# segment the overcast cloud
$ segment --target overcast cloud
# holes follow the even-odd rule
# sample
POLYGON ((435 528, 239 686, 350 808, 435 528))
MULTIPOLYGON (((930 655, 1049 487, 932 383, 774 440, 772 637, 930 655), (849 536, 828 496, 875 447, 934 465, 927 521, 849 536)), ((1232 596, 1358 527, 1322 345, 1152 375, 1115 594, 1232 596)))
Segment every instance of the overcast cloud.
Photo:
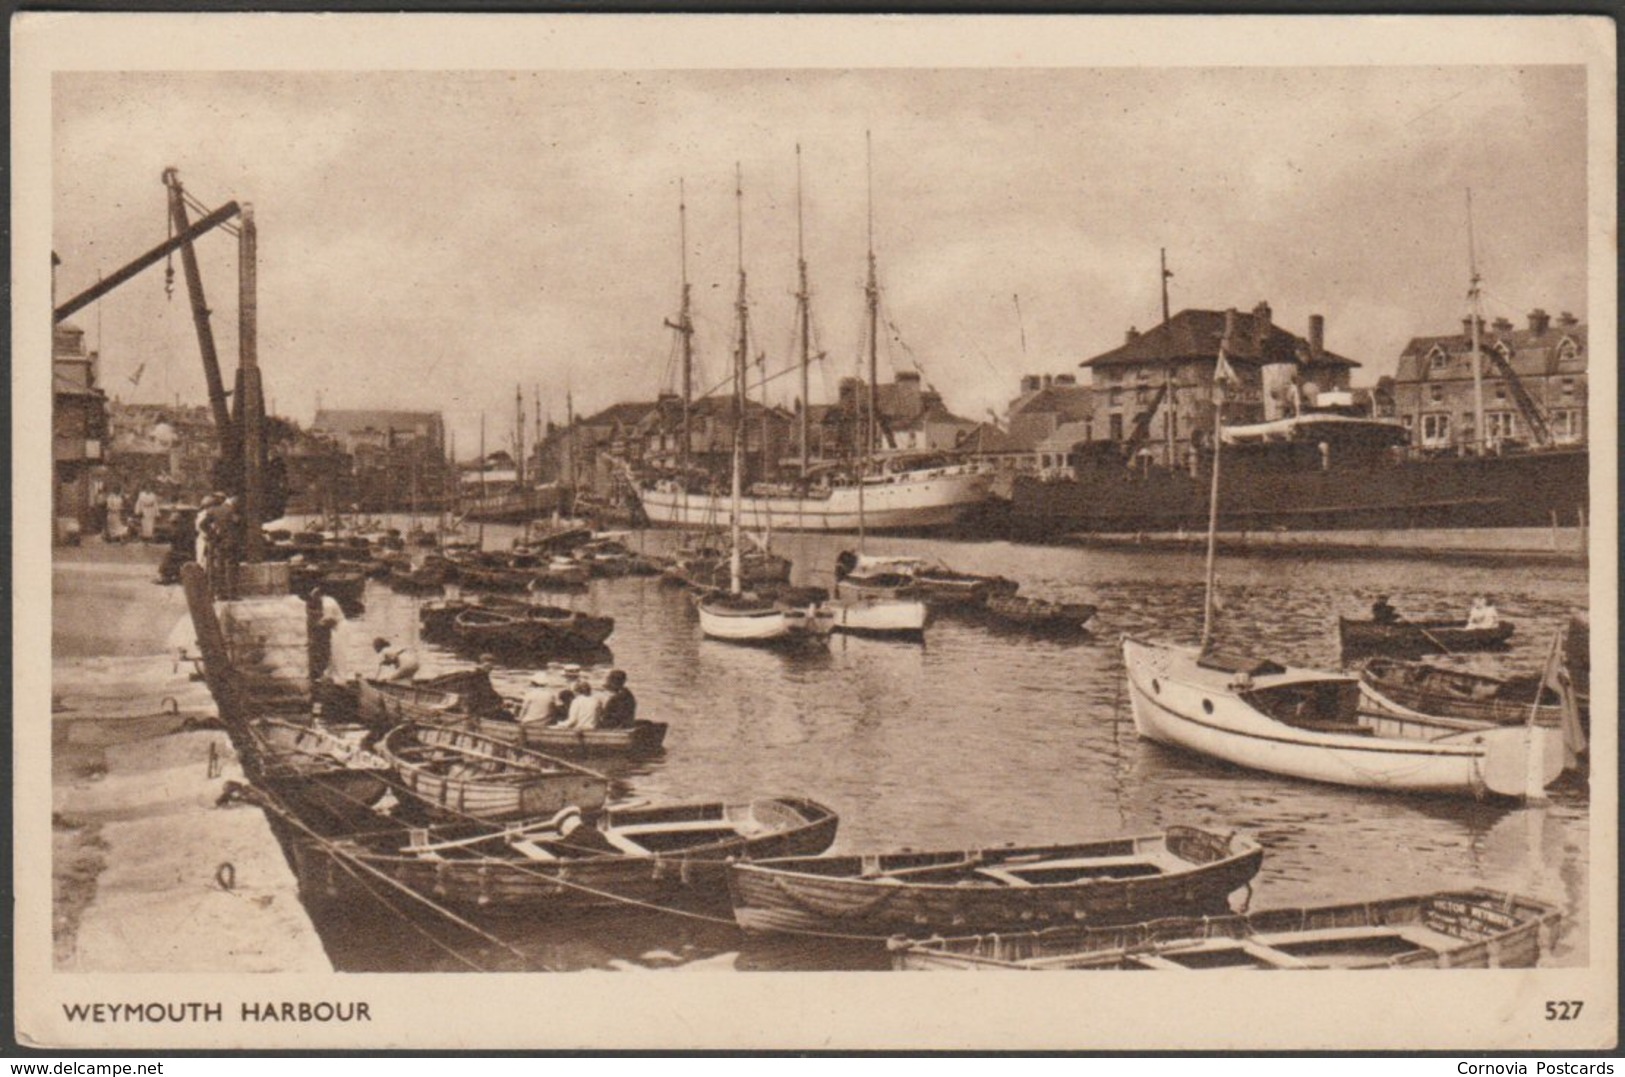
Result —
MULTIPOLYGON (((1487 313, 1520 321, 1533 306, 1585 316, 1585 109, 1580 68, 1473 68, 676 72, 60 74, 55 83, 53 238, 64 299, 165 237, 164 167, 174 164, 191 192, 208 203, 253 202, 260 232, 260 356, 277 410, 307 422, 316 406, 441 408, 469 448, 484 411, 494 444, 509 431, 516 383, 560 420, 568 387, 580 412, 652 393, 669 379, 679 282, 678 180, 686 181, 690 272, 706 388, 726 375, 735 283, 734 164, 743 167, 745 255, 757 347, 776 370, 793 358, 797 142, 803 147, 804 216, 818 346, 829 355, 812 380, 815 403, 855 368, 864 326, 865 130, 872 131, 875 235, 885 315, 901 335, 884 349, 882 374, 918 363, 961 415, 1004 410, 1023 372, 1060 373, 1159 320, 1157 249, 1168 248, 1174 309, 1272 306, 1276 321, 1301 334, 1312 312, 1326 315, 1328 347, 1366 364, 1357 384, 1389 372, 1409 336, 1450 330, 1464 314, 1467 273, 1466 189, 1471 186, 1487 313)), ((155 268, 75 317, 103 351, 105 387, 127 400, 205 399, 183 283, 169 301, 155 268)), ((218 233, 201 241, 205 281, 223 356, 236 356, 236 243, 218 233)), ((780 378, 772 395, 788 402, 797 379, 780 378)))

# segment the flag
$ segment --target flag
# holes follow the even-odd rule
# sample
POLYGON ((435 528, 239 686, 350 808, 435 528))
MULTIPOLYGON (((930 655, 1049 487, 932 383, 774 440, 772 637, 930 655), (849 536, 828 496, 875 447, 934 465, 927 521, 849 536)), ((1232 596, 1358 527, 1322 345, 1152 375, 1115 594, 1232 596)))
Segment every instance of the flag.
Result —
POLYGON ((1588 744, 1580 718, 1578 700, 1565 656, 1566 630, 1554 646, 1542 679, 1542 692, 1548 688, 1558 694, 1561 710, 1560 721, 1566 769, 1576 769, 1579 756, 1587 750, 1588 744))
POLYGON ((1214 402, 1216 406, 1224 404, 1226 391, 1237 382, 1236 374, 1228 359, 1228 353, 1233 336, 1234 324, 1234 311, 1227 311, 1224 332, 1219 343, 1213 382, 1214 390, 1214 402))

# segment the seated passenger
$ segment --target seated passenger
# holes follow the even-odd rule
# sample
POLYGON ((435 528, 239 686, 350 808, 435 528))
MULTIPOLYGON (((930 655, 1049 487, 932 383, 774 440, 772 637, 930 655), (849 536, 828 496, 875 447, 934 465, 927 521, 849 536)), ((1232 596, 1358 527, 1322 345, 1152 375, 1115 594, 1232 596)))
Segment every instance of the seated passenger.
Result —
POLYGON ((598 729, 629 729, 635 724, 637 704, 635 696, 626 686, 627 674, 619 669, 610 671, 606 683, 608 695, 598 722, 598 729))
POLYGON ((1389 595, 1380 595, 1372 605, 1371 610, 1373 622, 1379 624, 1394 624, 1400 620, 1397 611, 1389 602, 1389 595))
POLYGON ((1465 627, 1469 629, 1495 629, 1499 623, 1498 612, 1486 597, 1481 596, 1475 598, 1467 619, 1465 627))

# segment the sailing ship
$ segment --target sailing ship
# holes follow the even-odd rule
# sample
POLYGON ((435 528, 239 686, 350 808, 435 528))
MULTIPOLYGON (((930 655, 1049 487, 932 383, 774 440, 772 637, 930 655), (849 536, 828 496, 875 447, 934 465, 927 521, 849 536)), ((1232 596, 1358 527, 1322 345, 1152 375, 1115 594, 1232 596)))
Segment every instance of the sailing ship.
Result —
MULTIPOLYGON (((798 334, 801 344, 800 468, 793 482, 759 487, 736 497, 735 514, 780 530, 820 532, 915 532, 947 528, 966 521, 990 501, 993 476, 975 465, 940 456, 899 454, 879 464, 864 453, 865 466, 848 475, 840 469, 811 467, 809 451, 809 292, 803 251, 800 203, 800 154, 798 145, 798 334)), ((703 529, 720 514, 722 494, 695 476, 689 464, 692 356, 689 293, 685 264, 680 317, 669 324, 681 337, 683 361, 683 420, 679 476, 659 480, 637 492, 642 511, 652 525, 703 529)), ((868 294, 870 305, 870 362, 866 432, 873 438, 875 393, 874 324, 877 297, 871 209, 868 294)))
POLYGON ((698 609, 702 633, 709 638, 743 643, 776 643, 828 636, 831 615, 816 604, 796 608, 744 591, 741 580, 743 545, 741 522, 745 432, 745 376, 749 339, 746 275, 743 263, 742 188, 735 179, 738 214, 739 285, 736 306, 738 329, 734 368, 735 416, 733 439, 732 493, 730 512, 729 591, 707 595, 699 600, 698 609))

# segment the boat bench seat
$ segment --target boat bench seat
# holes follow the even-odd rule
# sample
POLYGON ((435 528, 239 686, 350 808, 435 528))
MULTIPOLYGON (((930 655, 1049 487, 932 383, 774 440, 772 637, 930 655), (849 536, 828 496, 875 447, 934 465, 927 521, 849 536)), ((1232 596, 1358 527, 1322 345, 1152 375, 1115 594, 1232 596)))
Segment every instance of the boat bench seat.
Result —
POLYGON ((509 846, 529 859, 540 861, 554 861, 558 859, 555 855, 544 847, 531 840, 514 840, 509 842, 509 846))
POLYGON ((1127 855, 1112 857, 1085 857, 1015 863, 1002 866, 990 866, 977 869, 978 873, 1012 886, 1030 886, 1035 884, 1030 880, 1022 877, 1023 873, 1065 871, 1071 869, 1088 870, 1092 872, 1105 871, 1116 868, 1149 868, 1161 873, 1165 868, 1154 859, 1143 855, 1127 855))

